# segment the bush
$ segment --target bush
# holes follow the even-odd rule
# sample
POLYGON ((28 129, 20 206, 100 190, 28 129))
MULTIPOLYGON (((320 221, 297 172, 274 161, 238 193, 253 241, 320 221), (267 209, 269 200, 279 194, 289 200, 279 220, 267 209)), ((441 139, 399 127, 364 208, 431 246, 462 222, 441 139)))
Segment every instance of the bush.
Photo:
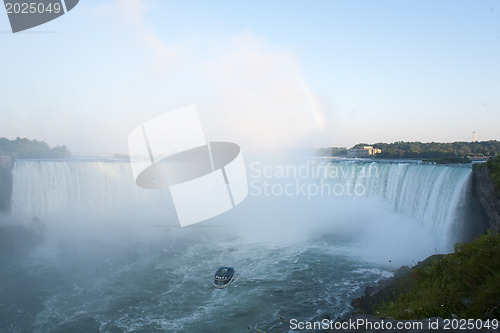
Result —
POLYGON ((31 140, 24 138, 22 139, 18 137, 14 140, 9 140, 5 138, 0 138, 0 155, 4 155, 11 156, 15 158, 66 158, 71 156, 71 152, 64 146, 57 146, 51 149, 48 144, 42 141, 35 140, 31 140))
POLYGON ((495 157, 497 158, 489 159, 486 163, 486 164, 490 176, 496 185, 498 190, 500 190, 500 157, 495 157))
POLYGON ((431 265, 412 270, 411 275, 413 285, 410 291, 402 293, 396 301, 381 305, 377 310, 383 316, 401 320, 418 319, 438 316, 444 318, 450 318, 455 314, 458 318, 489 319, 500 318, 500 234, 490 235, 481 235, 469 243, 460 243, 455 246, 455 253, 443 257, 431 265))

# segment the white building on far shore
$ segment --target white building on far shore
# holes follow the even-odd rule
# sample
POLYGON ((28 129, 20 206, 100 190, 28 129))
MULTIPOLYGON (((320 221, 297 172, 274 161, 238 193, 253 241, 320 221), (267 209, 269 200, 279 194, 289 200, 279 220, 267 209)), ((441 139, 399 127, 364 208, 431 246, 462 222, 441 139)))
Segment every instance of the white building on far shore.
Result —
POLYGON ((375 149, 371 146, 364 146, 363 148, 355 149, 349 149, 347 152, 347 157, 369 157, 381 153, 381 149, 375 149))

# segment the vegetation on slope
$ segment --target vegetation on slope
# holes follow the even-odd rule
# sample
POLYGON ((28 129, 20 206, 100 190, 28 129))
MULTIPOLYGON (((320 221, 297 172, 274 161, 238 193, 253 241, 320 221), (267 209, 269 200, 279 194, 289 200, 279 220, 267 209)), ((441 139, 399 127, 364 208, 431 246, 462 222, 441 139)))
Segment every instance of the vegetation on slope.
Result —
POLYGON ((403 293, 394 301, 380 304, 375 310, 376 315, 403 320, 433 317, 451 318, 455 315, 459 318, 489 319, 500 318, 500 234, 489 234, 480 236, 470 243, 460 243, 455 246, 455 253, 441 257, 432 264, 412 269, 409 274, 410 279, 406 279, 403 293))
POLYGON ((48 144, 42 141, 35 140, 31 140, 24 138, 22 139, 18 137, 14 140, 9 140, 5 138, 0 138, 0 156, 11 156, 15 158, 63 158, 70 157, 71 153, 66 146, 57 146, 51 149, 48 144))
POLYGON ((500 157, 496 157, 498 158, 491 159, 486 162, 486 166, 487 166, 490 178, 493 180, 496 185, 498 190, 500 191, 500 157))

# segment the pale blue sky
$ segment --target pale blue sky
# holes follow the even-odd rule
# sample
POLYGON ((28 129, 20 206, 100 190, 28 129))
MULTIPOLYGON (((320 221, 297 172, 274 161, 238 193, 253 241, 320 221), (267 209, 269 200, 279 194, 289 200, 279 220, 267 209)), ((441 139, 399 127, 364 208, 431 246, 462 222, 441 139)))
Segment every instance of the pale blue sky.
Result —
POLYGON ((500 0, 444 1, 334 1, 192 1, 128 0, 102 1, 82 0, 75 9, 58 19, 24 33, 12 34, 5 11, 0 12, 0 136, 38 138, 52 145, 65 144, 75 152, 126 152, 128 135, 133 128, 149 118, 184 105, 196 103, 209 140, 235 141, 249 150, 264 150, 295 146, 351 146, 358 142, 429 141, 469 141, 475 128, 479 140, 500 139, 500 0))

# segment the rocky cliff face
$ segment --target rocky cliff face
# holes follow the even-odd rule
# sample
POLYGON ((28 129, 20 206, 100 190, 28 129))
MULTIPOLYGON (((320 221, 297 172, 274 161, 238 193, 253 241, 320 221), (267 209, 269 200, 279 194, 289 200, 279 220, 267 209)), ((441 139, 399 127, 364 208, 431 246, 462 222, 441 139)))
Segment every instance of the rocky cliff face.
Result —
POLYGON ((473 169, 473 177, 472 194, 479 202, 484 209, 488 220, 488 228, 495 233, 500 232, 500 192, 496 187, 489 175, 486 165, 476 165, 473 169))
POLYGON ((12 173, 13 159, 9 156, 0 156, 0 212, 3 211, 5 212, 10 210, 10 204, 12 189, 12 173))

